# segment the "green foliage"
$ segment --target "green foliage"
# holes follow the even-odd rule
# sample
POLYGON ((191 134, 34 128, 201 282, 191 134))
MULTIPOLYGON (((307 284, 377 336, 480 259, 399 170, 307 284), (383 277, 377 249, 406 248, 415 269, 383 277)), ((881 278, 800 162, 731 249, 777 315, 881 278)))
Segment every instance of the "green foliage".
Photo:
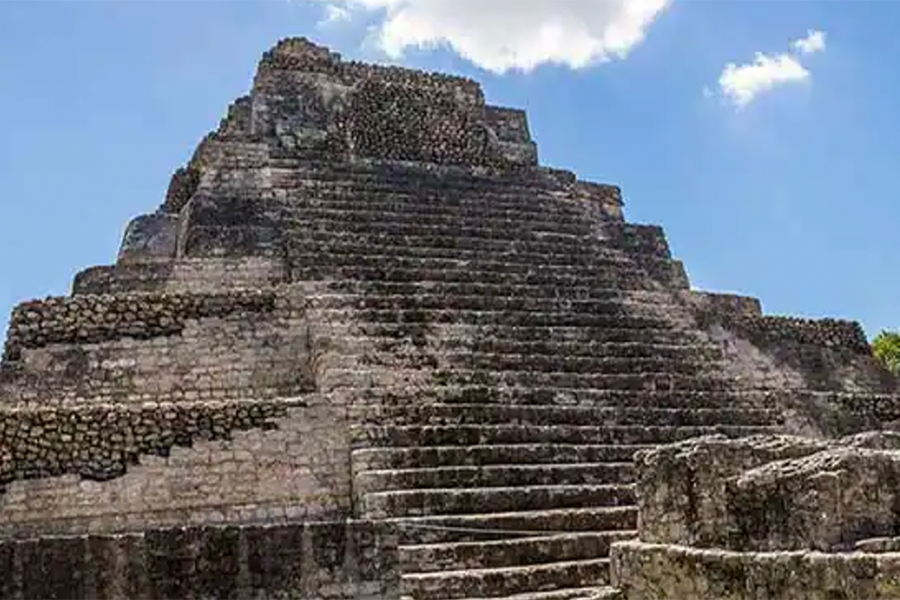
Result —
POLYGON ((896 332, 883 331, 872 341, 872 347, 874 355, 892 372, 900 374, 900 333, 896 332))

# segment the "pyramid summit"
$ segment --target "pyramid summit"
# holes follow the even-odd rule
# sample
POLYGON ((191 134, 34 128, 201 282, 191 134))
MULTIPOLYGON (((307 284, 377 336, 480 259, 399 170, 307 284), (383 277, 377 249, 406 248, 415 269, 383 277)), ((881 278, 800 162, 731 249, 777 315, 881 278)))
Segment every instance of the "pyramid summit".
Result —
POLYGON ((70 296, 25 302, 14 309, 0 367, 0 551, 8 567, 0 578, 0 598, 257 598, 611 600, 898 598, 900 436, 889 431, 900 418, 900 382, 877 363, 857 322, 766 316, 755 298, 693 290, 660 227, 627 222, 621 189, 541 165, 524 111, 488 105, 478 83, 459 77, 351 62, 305 39, 287 39, 263 55, 250 94, 232 103, 219 127, 201 141, 189 162, 175 173, 160 205, 128 223, 116 262, 76 273, 70 296))

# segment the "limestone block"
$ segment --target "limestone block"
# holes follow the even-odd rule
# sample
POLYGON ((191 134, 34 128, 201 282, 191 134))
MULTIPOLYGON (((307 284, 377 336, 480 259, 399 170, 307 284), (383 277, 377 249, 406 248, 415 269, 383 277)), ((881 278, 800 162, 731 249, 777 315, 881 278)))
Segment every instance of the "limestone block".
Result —
POLYGON ((119 261, 125 263, 132 262, 169 260, 175 257, 177 247, 178 229, 178 218, 173 215, 165 214, 142 215, 132 220, 126 229, 118 258, 119 261))
POLYGON ((636 493, 639 510, 639 536, 645 542, 745 550, 836 549, 849 548, 862 539, 895 535, 895 506, 899 506, 900 433, 872 432, 835 440, 819 440, 790 436, 756 436, 733 440, 720 436, 698 438, 638 453, 635 458, 638 477, 636 493))
POLYGON ((728 547, 737 531, 728 505, 730 480, 747 470, 780 458, 802 456, 827 448, 827 443, 791 436, 757 436, 735 440, 718 435, 694 439, 637 453, 635 459, 638 476, 636 493, 639 510, 639 536, 645 542, 680 544, 704 547, 720 546, 728 547))
POLYGON ((855 447, 830 449, 800 458, 774 462, 745 472, 735 481, 729 510, 735 514, 741 537, 748 549, 770 550, 811 548, 826 551, 850 549, 858 540, 896 534, 900 512, 900 451, 855 447))
POLYGON ((612 584, 621 589, 624 600, 885 600, 900 598, 900 554, 829 554, 817 552, 776 552, 758 553, 694 548, 673 545, 649 544, 635 540, 615 543, 611 551, 612 584))

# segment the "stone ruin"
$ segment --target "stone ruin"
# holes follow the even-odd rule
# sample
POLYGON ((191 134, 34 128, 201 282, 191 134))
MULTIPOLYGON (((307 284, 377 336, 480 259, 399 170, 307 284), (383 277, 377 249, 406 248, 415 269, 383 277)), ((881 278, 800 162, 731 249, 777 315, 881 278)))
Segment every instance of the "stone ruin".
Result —
POLYGON ((161 208, 129 223, 115 265, 90 268, 75 276, 71 296, 26 302, 14 309, 0 369, 0 598, 205 598, 627 600, 900 598, 900 501, 897 438, 885 433, 900 417, 899 382, 876 363, 858 323, 766 316, 756 299, 694 291, 659 227, 626 222, 619 188, 581 181, 571 172, 540 166, 524 112, 487 105, 478 84, 462 78, 352 63, 303 39, 289 39, 263 55, 253 86, 174 176, 161 208))

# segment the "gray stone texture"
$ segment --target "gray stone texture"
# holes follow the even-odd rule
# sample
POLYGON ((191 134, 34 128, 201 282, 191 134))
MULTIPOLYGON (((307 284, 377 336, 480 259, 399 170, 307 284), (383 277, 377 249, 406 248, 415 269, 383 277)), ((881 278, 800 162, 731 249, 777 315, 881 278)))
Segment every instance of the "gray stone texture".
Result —
POLYGON ((900 598, 900 561, 897 557, 898 500, 897 465, 900 460, 900 434, 885 431, 859 434, 836 440, 816 440, 791 436, 759 436, 735 440, 718 437, 700 438, 641 452, 636 455, 638 519, 638 540, 614 543, 611 552, 613 580, 628 600, 724 599, 855 598, 900 598))
POLYGON ((886 600, 900 598, 900 557, 896 554, 834 554, 815 552, 783 552, 755 553, 654 544, 634 540, 615 544, 612 549, 613 583, 619 587, 625 600, 886 600))
POLYGON ((357 522, 319 522, 230 526, 210 524, 154 529, 139 533, 104 534, 1 541, 0 552, 5 568, 0 583, 0 597, 21 600, 58 598, 127 599, 145 598, 188 599, 268 599, 305 598, 312 600, 399 600, 397 537, 387 527, 357 522))
POLYGON ((733 440, 718 436, 699 438, 640 452, 636 456, 640 538, 646 542, 749 551, 800 550, 843 551, 864 539, 894 535, 900 521, 895 513, 896 462, 900 456, 897 433, 872 432, 835 440, 811 439, 793 436, 759 436, 733 440))
POLYGON ((489 106, 475 81, 406 69, 357 64, 301 39, 282 40, 262 58, 250 94, 236 100, 172 180, 157 212, 137 218, 127 228, 117 262, 75 275, 71 296, 24 303, 14 311, 0 374, 0 546, 12 575, 0 579, 11 598, 69 590, 77 597, 515 598, 517 600, 621 599, 610 583, 610 545, 640 535, 672 543, 894 548, 884 473, 893 473, 894 437, 870 434, 834 445, 821 440, 900 422, 897 381, 877 366, 855 323, 765 317, 757 299, 692 291, 683 263, 673 258, 662 227, 625 222, 618 186, 580 181, 573 172, 540 166, 524 111, 489 106), (853 472, 839 482, 870 494, 822 522, 794 518, 788 544, 776 537, 767 505, 787 485, 822 492, 805 500, 804 511, 821 510, 833 488, 818 487, 816 464, 797 471, 765 470, 771 461, 827 455, 825 461, 853 472), (736 500, 763 507, 738 519, 729 503, 736 500), (702 436, 703 440, 649 453, 646 449, 702 436), (801 432, 821 439, 758 436, 801 432))

